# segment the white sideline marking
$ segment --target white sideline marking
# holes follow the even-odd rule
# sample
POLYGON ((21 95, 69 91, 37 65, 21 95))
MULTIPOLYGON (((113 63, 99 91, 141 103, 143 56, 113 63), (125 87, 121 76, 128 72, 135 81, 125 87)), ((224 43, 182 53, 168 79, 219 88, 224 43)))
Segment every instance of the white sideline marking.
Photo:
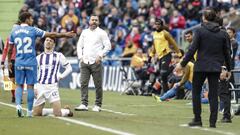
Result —
MULTIPOLYGON (((134 135, 134 134, 122 131, 117 130, 110 128, 100 126, 92 124, 78 120, 68 118, 64 117, 57 117, 51 116, 51 117, 59 119, 65 121, 76 124, 92 128, 108 132, 120 135, 134 135)), ((14 108, 16 108, 16 106, 14 105, 2 102, 0 102, 0 104, 14 108)), ((26 111, 28 109, 24 108, 22 109, 26 111)))
POLYGON ((104 108, 100 109, 107 112, 109 112, 122 115, 125 115, 132 116, 137 114, 133 114, 127 113, 119 112, 107 109, 102 109, 104 108))
MULTIPOLYGON (((126 113, 112 110, 108 109, 101 108, 102 111, 104 111, 117 114, 126 116, 127 115, 128 116, 132 116, 137 114, 126 113)), ((91 108, 93 108, 93 106, 88 106, 91 108)))
POLYGON ((188 124, 181 124, 178 126, 182 127, 186 127, 194 129, 198 129, 199 130, 211 132, 225 135, 236 135, 236 134, 231 132, 227 132, 219 130, 209 128, 199 127, 195 126, 197 127, 189 127, 188 124))

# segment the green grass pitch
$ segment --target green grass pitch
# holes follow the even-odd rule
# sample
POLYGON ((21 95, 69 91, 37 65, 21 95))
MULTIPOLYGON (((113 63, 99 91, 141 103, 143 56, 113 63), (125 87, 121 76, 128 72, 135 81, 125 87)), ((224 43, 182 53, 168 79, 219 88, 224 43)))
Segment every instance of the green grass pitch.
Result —
MULTIPOLYGON (((203 105, 203 128, 197 128, 197 129, 179 126, 188 123, 192 117, 192 110, 191 105, 186 105, 191 101, 183 100, 173 100, 166 102, 157 103, 152 97, 134 96, 121 95, 116 92, 104 92, 103 112, 93 112, 90 107, 88 112, 79 112, 73 111, 75 116, 69 119, 87 123, 106 128, 119 131, 125 133, 141 135, 208 135, 239 135, 240 133, 239 127, 240 121, 239 117, 235 116, 232 124, 223 124, 219 122, 217 124, 217 129, 212 129, 208 128, 209 109, 208 105, 203 105)), ((17 118, 15 108, 10 107, 0 104, 0 135, 12 135, 16 134, 21 135, 28 135, 32 134, 41 135, 45 134, 50 135, 56 134, 61 135, 69 135, 84 134, 93 135, 100 134, 102 135, 113 134, 117 133, 97 129, 87 126, 80 125, 52 117, 17 118)), ((72 109, 80 103, 80 91, 78 90, 61 89, 60 93, 62 101, 62 105, 70 105, 72 109)), ((0 102, 11 104, 10 101, 10 92, 1 90, 0 95, 0 102)), ((95 91, 91 90, 89 97, 89 106, 94 105, 95 91)), ((24 95, 23 105, 26 109, 26 95, 24 95)), ((222 117, 219 113, 219 119, 222 117)))

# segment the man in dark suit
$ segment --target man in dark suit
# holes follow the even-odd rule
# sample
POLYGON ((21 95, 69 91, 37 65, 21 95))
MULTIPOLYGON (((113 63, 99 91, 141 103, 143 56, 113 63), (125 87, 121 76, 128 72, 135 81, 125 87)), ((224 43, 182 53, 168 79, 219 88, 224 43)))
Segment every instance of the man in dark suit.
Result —
POLYGON ((202 85, 207 77, 209 84, 209 93, 208 98, 209 96, 210 110, 211 112, 209 122, 211 128, 216 128, 216 124, 218 111, 218 92, 217 94, 218 86, 218 81, 220 74, 221 70, 221 66, 225 63, 228 71, 227 73, 229 78, 231 75, 230 71, 231 69, 231 64, 230 55, 229 40, 226 32, 220 30, 219 24, 214 23, 217 18, 216 13, 211 9, 206 9, 203 13, 202 17, 203 21, 201 27, 196 30, 193 39, 193 41, 188 52, 186 54, 182 62, 176 66, 175 70, 179 70, 186 66, 186 65, 193 57, 196 51, 198 52, 196 61, 194 67, 193 82, 193 86, 192 97, 193 107, 194 119, 187 125, 192 126, 202 126, 201 115, 201 97, 202 85))

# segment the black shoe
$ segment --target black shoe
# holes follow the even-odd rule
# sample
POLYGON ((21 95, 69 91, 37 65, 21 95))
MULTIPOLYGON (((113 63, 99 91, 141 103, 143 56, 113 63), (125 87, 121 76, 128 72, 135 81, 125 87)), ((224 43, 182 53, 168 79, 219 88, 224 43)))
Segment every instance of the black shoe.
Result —
POLYGON ((12 97, 12 98, 11 102, 14 103, 15 103, 15 97, 12 97))
POLYGON ((221 123, 232 123, 232 120, 229 118, 223 118, 222 120, 221 118, 221 123))
POLYGON ((216 124, 214 123, 210 123, 209 127, 212 128, 216 128, 216 124))
POLYGON ((197 126, 202 127, 202 122, 201 121, 197 121, 193 119, 192 122, 188 123, 188 126, 192 127, 197 126))

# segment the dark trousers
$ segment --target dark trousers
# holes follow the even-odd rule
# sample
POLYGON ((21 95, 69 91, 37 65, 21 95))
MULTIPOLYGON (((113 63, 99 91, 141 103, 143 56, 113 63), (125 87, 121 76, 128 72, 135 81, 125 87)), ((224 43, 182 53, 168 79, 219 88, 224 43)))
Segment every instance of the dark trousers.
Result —
POLYGON ((88 103, 88 86, 90 78, 91 74, 92 75, 94 83, 96 90, 96 96, 95 105, 100 106, 101 108, 102 102, 103 93, 102 86, 102 66, 101 62, 100 64, 93 63, 95 64, 86 64, 82 62, 81 61, 80 74, 81 72, 81 77, 80 81, 81 85, 81 100, 82 104, 86 105, 87 107, 88 103))
POLYGON ((219 83, 218 81, 220 73, 216 72, 194 72, 193 77, 193 87, 192 94, 193 110, 195 121, 201 121, 201 93, 203 84, 206 78, 208 79, 209 87, 209 92, 208 96, 210 105, 210 116, 209 121, 211 124, 215 124, 217 120, 218 108, 218 91, 219 83))
POLYGON ((163 93, 165 93, 169 90, 168 85, 168 77, 171 72, 169 71, 170 69, 169 65, 170 67, 171 57, 172 59, 171 53, 168 54, 162 57, 159 61, 160 78, 161 82, 163 91, 163 93))
POLYGON ((229 89, 229 82, 225 80, 221 80, 219 83, 219 89, 218 91, 220 99, 220 104, 222 103, 224 111, 223 117, 229 119, 231 118, 230 107, 231 109, 231 95, 229 89))

